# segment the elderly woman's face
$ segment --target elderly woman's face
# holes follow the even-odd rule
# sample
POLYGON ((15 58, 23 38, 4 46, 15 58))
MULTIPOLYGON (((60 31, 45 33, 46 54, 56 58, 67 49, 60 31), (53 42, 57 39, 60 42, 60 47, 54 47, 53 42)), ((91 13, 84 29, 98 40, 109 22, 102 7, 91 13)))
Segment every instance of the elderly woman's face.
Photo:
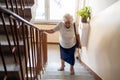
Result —
POLYGON ((66 21, 65 24, 66 28, 70 28, 70 24, 71 26, 70 21, 66 21))

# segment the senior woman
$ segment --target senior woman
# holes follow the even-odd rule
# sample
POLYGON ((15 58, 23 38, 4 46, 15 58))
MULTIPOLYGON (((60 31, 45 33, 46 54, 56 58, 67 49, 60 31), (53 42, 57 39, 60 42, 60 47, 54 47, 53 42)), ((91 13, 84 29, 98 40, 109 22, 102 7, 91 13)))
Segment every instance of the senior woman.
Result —
MULTIPOLYGON (((53 32, 59 31, 60 33, 59 40, 60 46, 59 44, 60 48, 60 52, 61 60, 61 65, 59 71, 63 71, 65 66, 65 62, 69 63, 70 65, 70 74, 73 75, 74 75, 74 71, 75 57, 74 57, 76 45, 76 37, 78 41, 79 44, 80 42, 79 36, 77 28, 74 28, 73 17, 69 14, 65 14, 63 18, 63 22, 61 22, 55 27, 53 29, 45 30, 44 31, 48 33, 55 33, 53 32), (73 29, 76 29, 77 38, 75 35, 75 31, 74 33, 75 30, 73 29)), ((80 44, 79 46, 81 46, 80 44)))

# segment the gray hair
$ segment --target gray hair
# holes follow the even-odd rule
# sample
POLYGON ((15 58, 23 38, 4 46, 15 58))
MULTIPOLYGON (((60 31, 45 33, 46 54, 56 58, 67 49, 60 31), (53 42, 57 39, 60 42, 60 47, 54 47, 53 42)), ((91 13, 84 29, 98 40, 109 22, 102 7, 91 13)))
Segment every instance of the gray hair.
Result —
POLYGON ((71 25, 73 22, 73 16, 67 13, 67 15, 66 13, 63 17, 64 22, 69 21, 70 21, 71 25))

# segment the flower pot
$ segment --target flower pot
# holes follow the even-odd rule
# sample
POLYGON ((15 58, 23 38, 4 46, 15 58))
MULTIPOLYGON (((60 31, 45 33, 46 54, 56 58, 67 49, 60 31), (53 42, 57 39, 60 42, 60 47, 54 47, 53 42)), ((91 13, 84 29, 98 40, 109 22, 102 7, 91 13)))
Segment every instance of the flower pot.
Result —
POLYGON ((84 23, 87 23, 87 18, 85 17, 83 18, 82 19, 81 21, 84 23))

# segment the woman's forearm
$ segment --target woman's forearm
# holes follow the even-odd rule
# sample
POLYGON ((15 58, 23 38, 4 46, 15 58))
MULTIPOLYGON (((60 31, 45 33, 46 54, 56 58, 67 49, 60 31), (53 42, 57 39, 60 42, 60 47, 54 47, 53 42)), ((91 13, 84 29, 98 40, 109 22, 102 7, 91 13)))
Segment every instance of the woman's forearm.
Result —
POLYGON ((56 32, 52 29, 48 29, 50 30, 44 30, 45 32, 49 33, 53 33, 56 32))
POLYGON ((80 49, 81 47, 81 45, 80 36, 81 35, 77 34, 77 38, 79 45, 80 49))

